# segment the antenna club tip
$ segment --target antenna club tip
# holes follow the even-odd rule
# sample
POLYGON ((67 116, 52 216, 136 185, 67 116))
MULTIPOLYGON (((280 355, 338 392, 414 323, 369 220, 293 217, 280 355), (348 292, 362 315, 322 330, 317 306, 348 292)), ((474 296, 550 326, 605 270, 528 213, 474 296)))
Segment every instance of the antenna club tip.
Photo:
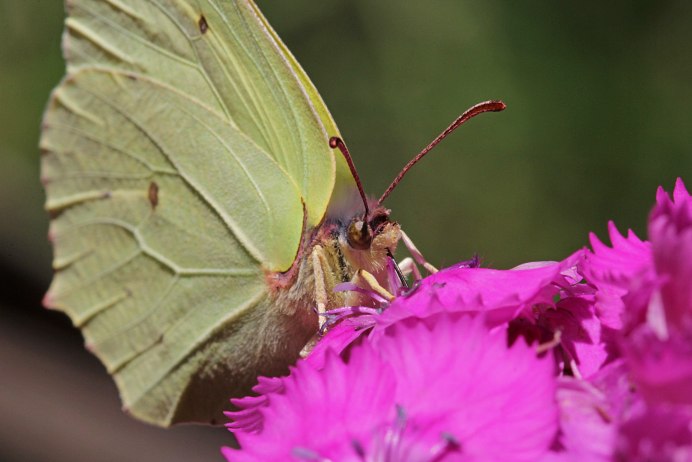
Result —
POLYGON ((503 101, 499 100, 495 100, 490 102, 494 107, 493 110, 495 112, 504 111, 507 107, 507 106, 503 101))
POLYGON ((497 112, 505 110, 507 106, 503 101, 499 100, 488 100, 477 104, 468 109, 463 115, 469 115, 472 117, 484 112, 497 112))
POLYGON ((330 148, 334 149, 338 147, 340 140, 341 142, 340 138, 334 136, 329 139, 329 144, 330 148))

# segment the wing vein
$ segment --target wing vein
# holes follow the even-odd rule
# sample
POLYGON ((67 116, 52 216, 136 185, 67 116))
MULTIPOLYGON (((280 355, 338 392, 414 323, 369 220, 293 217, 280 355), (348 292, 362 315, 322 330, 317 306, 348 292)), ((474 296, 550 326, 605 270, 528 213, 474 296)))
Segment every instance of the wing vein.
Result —
POLYGON ((173 273, 194 276, 210 275, 211 276, 244 276, 257 274, 257 270, 253 268, 226 268, 222 269, 204 268, 182 268, 159 253, 147 245, 137 226, 119 220, 101 218, 81 222, 70 227, 63 228, 58 232, 55 233, 55 238, 63 237, 73 232, 77 232, 80 228, 90 226, 113 226, 121 228, 129 232, 135 240, 141 252, 150 257, 169 269, 173 273))
MULTIPOLYGON (((175 275, 171 280, 152 308, 146 311, 139 316, 117 330, 113 331, 106 337, 93 345, 97 350, 99 345, 102 345, 115 338, 131 330, 135 329, 139 326, 143 325, 144 321, 150 318, 156 314, 166 298, 172 291, 179 281, 179 276, 175 275)), ((134 346, 132 351, 126 356, 114 364, 109 366, 108 370, 111 375, 116 373, 134 359, 151 348, 151 346, 157 342, 157 338, 152 338, 153 341, 149 343, 143 348, 134 346)), ((169 328, 165 328, 157 334, 159 338, 163 336, 169 328)), ((126 341, 130 344, 131 337, 126 336, 126 341)))
POLYGON ((80 290, 87 286, 91 285, 105 277, 130 263, 138 256, 142 254, 142 250, 141 249, 131 253, 121 260, 118 261, 114 264, 90 276, 89 278, 81 279, 78 284, 71 285, 68 289, 56 292, 52 292, 52 295, 55 299, 62 298, 80 290))
POLYGON ((210 76, 204 67, 205 66, 200 65, 201 61, 199 53, 193 43, 193 38, 188 35, 178 20, 165 8, 156 0, 152 0, 152 3, 177 27, 181 34, 186 39, 198 58, 198 62, 195 67, 197 68, 200 73, 217 100, 228 120, 233 126, 237 128, 237 124, 231 115, 229 109, 219 93, 210 76))
MULTIPOLYGON (((150 172, 155 173, 171 174, 178 175, 178 172, 174 170, 167 170, 155 167, 148 162, 141 156, 135 153, 128 151, 88 132, 69 125, 59 124, 51 124, 50 128, 61 130, 76 135, 100 145, 111 149, 122 154, 147 168, 150 172)), ((51 147, 52 151, 58 155, 60 155, 60 153, 51 147)), ((82 115, 76 112, 74 113, 80 116, 82 115)))
POLYGON ((226 149, 229 154, 233 157, 235 161, 240 167, 247 178, 253 186, 254 191, 262 203, 270 222, 269 226, 273 228, 274 221, 270 206, 266 198, 261 189, 245 165, 236 154, 234 151, 219 134, 203 121, 193 114, 189 112, 182 106, 181 110, 189 115, 195 121, 202 126, 220 142, 226 149))
MULTIPOLYGON (((302 174, 301 193, 305 194, 305 190, 306 186, 309 182, 309 163, 306 157, 310 154, 304 138, 302 130, 296 127, 296 122, 298 119, 298 115, 294 106, 290 104, 285 105, 290 108, 292 117, 285 116, 288 125, 292 126, 291 132, 297 135, 297 148, 295 149, 302 158, 302 174)), ((306 104, 310 107, 313 116, 319 119, 309 100, 306 90, 298 77, 293 70, 289 62, 281 55, 280 50, 277 50, 277 55, 281 57, 290 73, 293 76, 298 87, 301 91, 305 99, 306 104)), ((273 66, 267 65, 266 66, 274 76, 277 82, 282 85, 281 80, 273 66)), ((241 14, 241 19, 246 28, 254 39, 254 33, 251 27, 249 26, 245 17, 241 14)), ((256 46, 257 56, 261 56, 268 65, 269 60, 261 48, 256 46)), ((266 26, 259 20, 259 26, 264 29, 266 26)), ((271 42, 274 46, 273 38, 267 33, 271 42)), ((278 94, 282 96, 287 92, 283 92, 278 94)))
MULTIPOLYGON (((158 372, 157 377, 138 393, 140 395, 132 400, 135 402, 150 391, 158 386, 169 374, 183 363, 189 356, 195 352, 197 348, 203 344, 205 340, 209 339, 218 326, 222 326, 233 319, 238 317, 244 313, 249 309, 255 306, 266 296, 266 292, 260 289, 256 295, 251 298, 247 303, 238 307, 215 326, 207 329, 199 335, 190 343, 188 348, 184 349, 178 357, 167 367, 158 372)), ((167 333, 178 325, 190 321, 186 318, 192 314, 189 312, 184 316, 168 328, 167 333)), ((161 342, 166 338, 164 332, 161 342)))
MULTIPOLYGON (((111 20, 95 11, 83 6, 82 6, 86 12, 90 14, 93 17, 107 24, 109 28, 117 31, 126 37, 128 37, 145 47, 153 50, 160 54, 191 68, 197 68, 199 67, 197 63, 190 61, 179 55, 171 52, 165 48, 161 47, 150 41, 145 39, 137 34, 133 33, 126 29, 116 22, 111 20)), ((134 61, 122 59, 125 62, 134 65, 134 61)))
POLYGON ((208 194, 204 193, 199 186, 194 183, 180 168, 171 155, 155 137, 147 131, 142 123, 126 111, 122 109, 113 102, 91 91, 84 89, 94 97, 118 113, 127 120, 145 136, 168 160, 177 170, 182 178, 190 187, 215 213, 224 223, 229 231, 238 239, 253 258, 258 262, 262 261, 261 254, 244 233, 241 232, 237 225, 208 194))
MULTIPOLYGON (((267 147, 278 156, 282 158, 281 165, 289 165, 287 151, 287 145, 293 141, 290 139, 280 139, 275 136, 280 132, 277 128, 271 116, 260 102, 259 91, 253 81, 248 79, 243 74, 241 76, 257 111, 260 115, 259 118, 268 121, 270 127, 264 125, 258 122, 255 124, 267 143, 267 147)), ((209 1, 210 5, 214 8, 219 16, 223 19, 224 25, 228 33, 232 35, 234 40, 238 45, 238 49, 243 51, 248 61, 253 63, 258 72, 263 73, 263 69, 257 62, 254 57, 239 38, 235 30, 227 21, 226 17, 214 1, 209 1)), ((234 3, 231 7, 235 8, 239 18, 243 18, 242 12, 238 8, 238 4, 234 3)), ((226 55, 232 56, 225 43, 221 42, 220 45, 223 49, 226 55)), ((275 111, 279 113, 284 120, 286 116, 283 111, 275 111)), ((251 34, 249 34, 254 44, 255 37, 251 34)), ((293 125, 287 121, 286 126, 289 127, 293 125)), ((284 106, 289 105, 287 101, 283 101, 284 106)), ((271 87, 272 95, 277 96, 271 87)), ((247 33, 247 25, 243 22, 245 27, 247 33)))

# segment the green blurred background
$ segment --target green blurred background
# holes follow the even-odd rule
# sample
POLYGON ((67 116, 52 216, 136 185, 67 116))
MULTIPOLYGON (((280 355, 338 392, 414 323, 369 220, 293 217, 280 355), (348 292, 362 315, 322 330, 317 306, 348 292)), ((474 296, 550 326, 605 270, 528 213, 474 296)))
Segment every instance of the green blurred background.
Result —
MULTIPOLYGON (((692 3, 683 1, 554 2, 549 0, 517 2, 432 0, 427 2, 322 0, 260 1, 263 11, 314 81, 329 106, 351 150, 367 190, 378 196, 405 163, 467 107, 482 100, 502 98, 509 107, 504 113, 481 116, 453 134, 412 171, 386 203, 429 260, 440 267, 479 253, 486 266, 505 268, 530 260, 561 259, 586 243, 589 230, 604 236, 608 219, 645 237, 646 218, 659 183, 671 189, 677 175, 691 181, 692 163, 692 3)), ((62 315, 41 310, 39 301, 50 280, 50 249, 46 240, 47 223, 39 180, 37 144, 41 114, 50 90, 64 73, 59 46, 63 15, 62 2, 55 0, 0 0, 0 335, 0 459, 9 461, 36 460, 220 460, 218 446, 231 440, 225 431, 190 426, 161 432, 120 415, 116 390, 98 362, 82 349, 80 336, 62 315)))

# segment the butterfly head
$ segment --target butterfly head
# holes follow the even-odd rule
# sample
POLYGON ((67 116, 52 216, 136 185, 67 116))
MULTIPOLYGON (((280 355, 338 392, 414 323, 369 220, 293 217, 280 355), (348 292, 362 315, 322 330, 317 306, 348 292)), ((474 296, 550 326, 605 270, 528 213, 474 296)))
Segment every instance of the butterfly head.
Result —
POLYGON ((374 274, 378 273, 385 268, 388 255, 394 252, 401 237, 400 225, 389 218, 390 211, 383 207, 377 207, 366 216, 360 213, 349 220, 338 225, 338 241, 343 254, 352 267, 365 270, 374 274))
POLYGON ((389 218, 390 211, 383 207, 378 207, 365 217, 361 216, 357 216, 352 219, 345 230, 347 243, 354 249, 361 250, 367 250, 371 248, 374 242, 378 243, 384 238, 390 242, 392 235, 388 240, 386 237, 390 235, 395 227, 398 232, 398 224, 391 222, 389 218))

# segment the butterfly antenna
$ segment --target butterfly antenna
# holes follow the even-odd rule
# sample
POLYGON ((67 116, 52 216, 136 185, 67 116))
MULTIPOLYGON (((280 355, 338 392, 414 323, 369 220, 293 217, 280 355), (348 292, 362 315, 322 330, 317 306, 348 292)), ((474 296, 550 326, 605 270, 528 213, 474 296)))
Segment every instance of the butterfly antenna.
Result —
POLYGON ((416 156, 404 166, 404 167, 378 200, 378 207, 383 202, 403 178, 407 172, 442 140, 457 128, 472 118, 484 112, 498 112, 504 110, 507 106, 501 101, 486 101, 477 104, 468 109, 462 114, 416 156))
POLYGON ((352 175, 355 181, 359 192, 362 199, 365 211, 363 221, 365 223, 363 230, 365 231, 367 227, 369 213, 369 209, 365 193, 361 181, 357 172, 351 156, 343 140, 338 137, 331 137, 329 141, 329 146, 333 149, 337 148, 340 150, 348 165, 352 175))

